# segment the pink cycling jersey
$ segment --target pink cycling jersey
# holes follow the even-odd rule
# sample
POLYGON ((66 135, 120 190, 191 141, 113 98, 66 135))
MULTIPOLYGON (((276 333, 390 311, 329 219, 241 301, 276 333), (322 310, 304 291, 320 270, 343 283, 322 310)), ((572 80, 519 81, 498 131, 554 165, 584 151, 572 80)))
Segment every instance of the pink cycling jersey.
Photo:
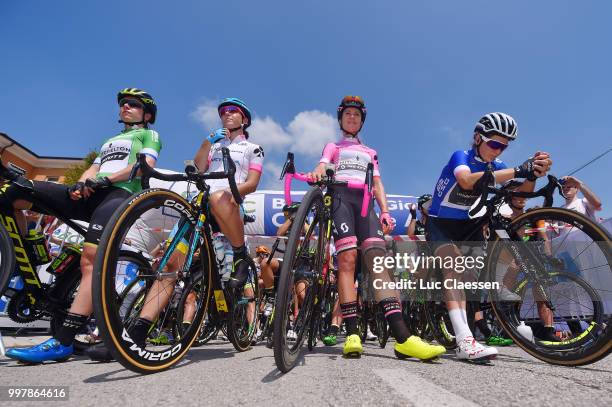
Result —
POLYGON ((335 169, 336 179, 342 181, 347 181, 364 182, 368 163, 372 162, 374 167, 372 172, 374 176, 380 177, 378 165, 378 159, 376 151, 364 145, 357 138, 345 138, 337 143, 328 143, 324 148, 320 163, 329 164, 335 164, 335 169))

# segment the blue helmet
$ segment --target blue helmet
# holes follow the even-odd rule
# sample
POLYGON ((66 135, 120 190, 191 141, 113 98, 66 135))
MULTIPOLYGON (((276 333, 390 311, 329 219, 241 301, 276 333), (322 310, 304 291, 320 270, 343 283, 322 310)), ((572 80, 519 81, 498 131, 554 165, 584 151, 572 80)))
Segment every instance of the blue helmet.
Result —
POLYGON ((240 108, 246 117, 247 121, 242 129, 248 128, 251 124, 252 120, 251 112, 244 102, 238 98, 224 98, 218 106, 218 112, 220 113, 221 108, 225 106, 236 106, 240 108))

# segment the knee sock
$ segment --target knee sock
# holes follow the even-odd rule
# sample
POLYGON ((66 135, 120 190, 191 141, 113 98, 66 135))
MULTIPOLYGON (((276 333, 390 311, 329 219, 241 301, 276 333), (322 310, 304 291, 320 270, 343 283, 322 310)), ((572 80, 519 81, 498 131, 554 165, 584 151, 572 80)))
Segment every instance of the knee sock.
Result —
POLYGON ((346 325, 347 335, 359 334, 359 331, 357 321, 357 315, 358 303, 355 301, 347 303, 340 304, 341 309, 343 318, 346 325))
POLYGON ((449 310, 449 314, 454 331, 457 343, 461 342, 464 339, 469 336, 473 336, 468 324, 466 310, 459 308, 449 310))
POLYGON ((56 338, 63 346, 67 346, 71 345, 79 329, 85 325, 89 317, 83 315, 68 313, 65 318, 61 326, 56 334, 56 338))
POLYGON ((151 326, 152 322, 146 319, 142 318, 138 318, 134 324, 129 330, 129 334, 134 343, 140 347, 144 348, 146 344, 146 340, 149 330, 151 326))
MULTIPOLYGON (((380 303, 384 311, 385 317, 392 331, 397 343, 403 343, 409 338, 410 334, 402 316, 401 306, 397 298, 392 297, 381 300, 380 303)), ((379 335, 384 334, 379 332, 379 335)))

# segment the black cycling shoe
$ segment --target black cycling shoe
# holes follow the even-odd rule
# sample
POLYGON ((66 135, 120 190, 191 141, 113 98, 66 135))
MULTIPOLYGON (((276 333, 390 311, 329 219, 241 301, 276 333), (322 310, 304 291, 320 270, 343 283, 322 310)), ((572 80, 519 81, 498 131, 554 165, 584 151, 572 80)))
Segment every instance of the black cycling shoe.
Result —
POLYGON ((101 362, 111 362, 115 360, 109 349, 103 343, 99 343, 90 347, 86 352, 86 354, 91 360, 101 362))
POLYGON ((249 266, 248 262, 244 259, 238 259, 233 265, 233 270, 228 283, 229 287, 233 289, 240 288, 244 286, 247 280, 249 273, 249 266))
POLYGON ((561 342, 560 338, 556 336, 554 327, 544 327, 543 334, 541 339, 544 341, 555 342, 561 342))

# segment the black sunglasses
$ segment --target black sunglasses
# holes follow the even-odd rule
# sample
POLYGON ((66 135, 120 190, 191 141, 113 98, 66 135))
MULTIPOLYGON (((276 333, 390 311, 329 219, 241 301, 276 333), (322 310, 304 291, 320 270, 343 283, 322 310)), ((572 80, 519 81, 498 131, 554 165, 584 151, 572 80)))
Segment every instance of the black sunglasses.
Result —
POLYGON ((119 106, 123 106, 124 104, 128 104, 129 107, 134 108, 138 108, 142 109, 144 108, 144 104, 138 100, 137 99, 125 98, 126 99, 121 99, 119 102, 119 106))

